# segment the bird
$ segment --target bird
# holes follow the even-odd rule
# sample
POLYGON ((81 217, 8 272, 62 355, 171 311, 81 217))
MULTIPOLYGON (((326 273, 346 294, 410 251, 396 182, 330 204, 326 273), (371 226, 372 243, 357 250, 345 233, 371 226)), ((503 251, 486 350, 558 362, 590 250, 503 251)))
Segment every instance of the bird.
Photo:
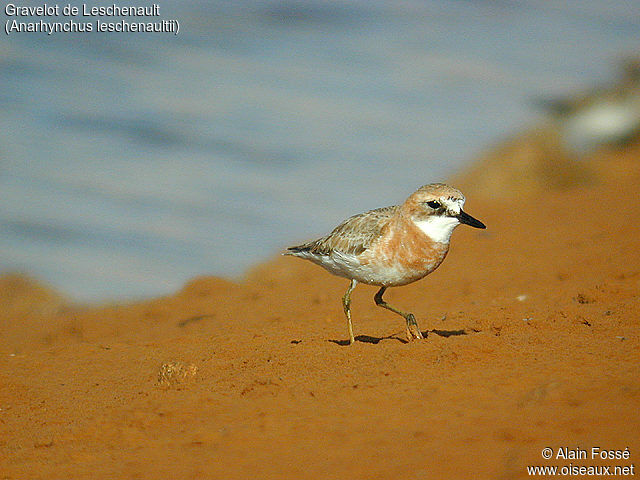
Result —
POLYGON ((343 310, 346 317, 350 344, 355 342, 351 317, 351 294, 359 282, 380 287, 374 297, 375 304, 405 318, 408 341, 424 338, 413 313, 406 313, 387 303, 382 297, 388 288, 407 285, 423 278, 432 272, 442 263, 448 252, 451 234, 458 225, 463 224, 485 230, 485 224, 463 211, 465 196, 457 189, 442 183, 432 183, 419 188, 400 205, 384 207, 352 216, 341 223, 327 235, 316 240, 288 248, 284 255, 290 255, 311 261, 333 274, 350 280, 349 286, 342 299, 343 310))

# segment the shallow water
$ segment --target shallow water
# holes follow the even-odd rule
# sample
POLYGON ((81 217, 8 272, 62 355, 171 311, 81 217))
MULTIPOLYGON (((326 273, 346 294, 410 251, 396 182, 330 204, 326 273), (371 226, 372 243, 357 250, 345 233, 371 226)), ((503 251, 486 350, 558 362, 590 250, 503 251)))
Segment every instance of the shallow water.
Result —
POLYGON ((568 92, 612 79, 616 59, 640 46, 640 8, 616 2, 407 1, 391 6, 386 2, 305 2, 159 2, 161 18, 180 20, 180 34, 53 34, 13 33, 0 44, 0 270, 27 272, 44 279, 78 301, 121 300, 171 292, 197 274, 237 276, 253 264, 294 243, 322 235, 342 219, 356 212, 400 202, 419 185, 442 180, 471 160, 482 147, 533 122, 539 116, 530 103, 531 98, 568 92))

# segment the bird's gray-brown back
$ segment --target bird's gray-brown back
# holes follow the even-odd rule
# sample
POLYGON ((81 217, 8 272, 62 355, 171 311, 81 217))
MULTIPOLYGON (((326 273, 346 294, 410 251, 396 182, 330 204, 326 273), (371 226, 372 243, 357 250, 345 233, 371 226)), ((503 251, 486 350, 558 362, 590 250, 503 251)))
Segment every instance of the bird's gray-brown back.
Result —
POLYGON ((329 255, 333 252, 340 252, 345 254, 358 255, 366 250, 381 233, 383 228, 397 211, 400 206, 390 206, 376 209, 350 217, 337 226, 331 233, 319 239, 300 245, 288 248, 288 254, 294 255, 297 253, 306 252, 318 255, 329 255))

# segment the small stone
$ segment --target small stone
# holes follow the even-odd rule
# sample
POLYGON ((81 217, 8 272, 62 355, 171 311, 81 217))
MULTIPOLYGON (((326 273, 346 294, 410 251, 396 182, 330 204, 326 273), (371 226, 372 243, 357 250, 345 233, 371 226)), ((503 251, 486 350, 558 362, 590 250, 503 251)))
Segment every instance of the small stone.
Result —
POLYGON ((168 387, 174 386, 188 382, 194 378, 198 370, 197 366, 193 364, 188 364, 178 361, 172 361, 161 365, 158 374, 157 384, 161 386, 168 387))

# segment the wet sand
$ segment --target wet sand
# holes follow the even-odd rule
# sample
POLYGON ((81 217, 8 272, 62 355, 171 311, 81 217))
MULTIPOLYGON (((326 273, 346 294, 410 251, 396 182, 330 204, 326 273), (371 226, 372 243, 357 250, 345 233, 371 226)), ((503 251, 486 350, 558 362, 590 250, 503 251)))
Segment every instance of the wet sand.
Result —
POLYGON ((340 299, 349 283, 297 258, 279 257, 253 269, 240 284, 216 278, 196 278, 174 295, 129 305, 92 307, 69 306, 61 296, 21 276, 0 278, 0 472, 3 478, 349 478, 353 479, 422 478, 528 478, 527 465, 632 465, 640 459, 640 207, 640 144, 621 151, 594 154, 587 179, 552 188, 526 188, 496 197, 475 187, 472 179, 457 184, 467 195, 466 211, 487 224, 486 232, 460 226, 453 235, 450 254, 438 270, 420 282, 387 291, 386 301, 414 313, 427 337, 424 341, 405 342, 403 319, 374 305, 375 287, 358 286, 352 304, 356 344, 344 346, 347 335, 340 299), (630 449, 629 460, 546 460, 541 457, 543 447, 630 449))

